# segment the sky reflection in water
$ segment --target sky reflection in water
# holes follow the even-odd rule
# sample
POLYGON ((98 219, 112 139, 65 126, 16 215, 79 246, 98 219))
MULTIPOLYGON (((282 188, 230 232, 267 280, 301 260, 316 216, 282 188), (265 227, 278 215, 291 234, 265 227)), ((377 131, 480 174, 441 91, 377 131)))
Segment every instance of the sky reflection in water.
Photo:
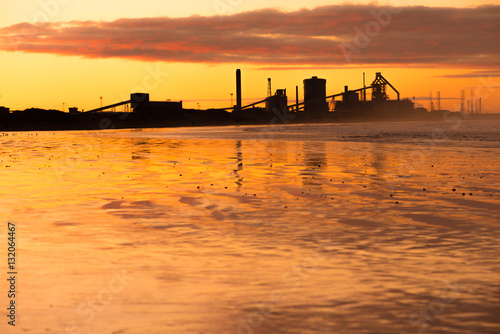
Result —
MULTIPOLYGON (((499 199, 498 148, 490 145, 438 145, 425 152, 402 136, 381 142, 372 132, 367 140, 319 140, 312 135, 328 128, 313 125, 271 134, 275 140, 254 134, 264 128, 248 127, 220 129, 26 133, 2 135, 0 208, 5 218, 18 223, 19 253, 19 327, 30 333, 290 333, 494 333, 500 330, 497 314, 499 304, 499 199)), ((2 332, 15 333, 13 329, 1 323, 2 332)))

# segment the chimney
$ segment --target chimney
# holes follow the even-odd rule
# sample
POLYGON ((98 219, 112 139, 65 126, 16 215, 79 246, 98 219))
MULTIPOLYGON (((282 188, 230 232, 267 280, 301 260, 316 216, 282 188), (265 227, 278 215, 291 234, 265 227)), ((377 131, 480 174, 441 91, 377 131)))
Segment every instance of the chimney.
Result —
POLYGON ((237 90, 236 97, 236 102, 237 104, 236 111, 241 111, 242 107, 242 103, 241 84, 241 70, 239 69, 237 69, 236 74, 236 92, 237 90))

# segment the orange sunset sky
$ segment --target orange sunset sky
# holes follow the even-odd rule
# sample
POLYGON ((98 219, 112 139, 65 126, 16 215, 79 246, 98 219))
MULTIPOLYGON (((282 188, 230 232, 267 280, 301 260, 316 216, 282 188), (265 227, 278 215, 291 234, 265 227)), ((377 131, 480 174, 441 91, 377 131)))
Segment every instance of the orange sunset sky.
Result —
POLYGON ((418 103, 428 108, 428 93, 440 91, 444 109, 458 110, 460 93, 463 88, 468 99, 473 89, 475 98, 482 98, 483 112, 500 112, 500 0, 411 1, 395 0, 386 2, 318 0, 305 1, 283 0, 190 0, 178 1, 144 0, 133 2, 113 0, 25 0, 0 2, 0 106, 7 106, 14 110, 33 107, 60 109, 72 106, 87 110, 99 107, 101 95, 105 105, 126 100, 131 92, 148 92, 153 100, 182 100, 186 108, 228 107, 235 88, 235 70, 241 67, 244 104, 266 97, 267 77, 272 78, 273 90, 286 87, 290 101, 295 101, 295 86, 299 85, 299 99, 303 97, 303 79, 315 76, 327 79, 327 94, 340 93, 345 85, 355 88, 362 88, 362 76, 365 71, 369 83, 379 71, 407 98, 416 97, 418 103))

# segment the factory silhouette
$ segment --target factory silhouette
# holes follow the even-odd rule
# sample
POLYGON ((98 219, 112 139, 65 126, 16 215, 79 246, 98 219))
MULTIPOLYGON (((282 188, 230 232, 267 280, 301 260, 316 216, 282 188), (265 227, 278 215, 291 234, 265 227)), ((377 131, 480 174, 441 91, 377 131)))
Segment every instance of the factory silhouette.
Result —
POLYGON ((330 122, 373 121, 442 119, 443 115, 450 111, 421 108, 415 108, 415 103, 408 99, 400 99, 400 93, 379 71, 370 85, 365 85, 365 77, 363 73, 363 87, 351 90, 346 85, 343 92, 327 96, 326 79, 314 77, 303 80, 303 101, 299 103, 299 87, 296 86, 295 101, 289 103, 286 89, 277 89, 272 96, 271 79, 268 79, 267 97, 261 100, 247 105, 242 104, 242 93, 241 70, 236 69, 236 104, 227 108, 201 110, 197 109, 184 109, 181 101, 151 101, 148 93, 131 93, 130 99, 84 112, 75 107, 69 108, 69 113, 53 110, 28 109, 24 111, 11 111, 7 108, 0 106, 0 130, 89 130, 115 128, 225 125, 248 124, 297 123, 330 122), (387 93, 389 87, 398 97, 394 100, 390 100, 387 93), (121 106, 124 111, 115 113, 115 108, 121 106), (366 95, 371 90, 370 100, 366 95))
MULTIPOLYGON (((256 109, 257 105, 265 104, 265 108, 258 108, 269 113, 275 110, 282 112, 304 112, 322 116, 332 111, 337 112, 346 112, 350 111, 359 113, 374 112, 384 110, 389 113, 394 112, 409 113, 414 110, 414 104, 408 100, 401 101, 399 92, 383 77, 381 73, 376 73, 376 77, 372 84, 356 90, 349 90, 346 85, 344 93, 326 96, 326 79, 322 79, 315 76, 304 80, 304 102, 298 103, 298 85, 296 89, 296 99, 295 104, 289 104, 286 89, 277 89, 274 95, 271 95, 271 78, 268 79, 268 93, 265 99, 243 106, 242 99, 241 71, 239 68, 236 72, 236 105, 218 110, 230 111, 235 113, 256 109), (393 101, 389 99, 386 92, 387 86, 391 87, 397 95, 397 100, 393 101), (331 109, 327 100, 341 96, 341 101, 335 101, 335 109, 331 109), (372 89, 371 100, 367 101, 366 92, 372 89)), ((182 102, 160 101, 150 101, 148 93, 135 93, 130 95, 130 100, 120 102, 88 111, 88 113, 100 112, 126 104, 130 104, 134 112, 145 113, 152 113, 171 112, 178 113, 183 111, 182 102)), ((77 113, 76 108, 71 108, 70 112, 77 113)))

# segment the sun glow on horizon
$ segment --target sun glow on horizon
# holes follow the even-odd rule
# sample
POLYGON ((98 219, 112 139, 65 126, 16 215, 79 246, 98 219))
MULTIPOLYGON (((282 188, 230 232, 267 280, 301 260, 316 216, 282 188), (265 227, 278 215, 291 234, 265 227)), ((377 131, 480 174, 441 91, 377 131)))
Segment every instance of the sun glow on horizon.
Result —
MULTIPOLYGON (((284 24, 280 31, 258 32, 248 40, 248 44, 234 45, 239 39, 228 40, 228 46, 218 36, 212 37, 197 26, 205 21, 191 15, 214 16, 219 14, 230 15, 220 20, 220 29, 228 29, 231 15, 244 12, 249 23, 253 19, 249 11, 266 8, 279 8, 299 14, 304 12, 296 10, 303 7, 299 2, 274 1, 236 2, 224 13, 215 13, 214 2, 208 1, 191 10, 192 4, 189 0, 174 8, 162 1, 147 0, 144 6, 132 13, 133 7, 112 1, 97 11, 97 1, 64 1, 54 0, 43 6, 35 1, 12 5, 0 14, 4 27, 39 18, 51 22, 63 22, 58 26, 87 38, 92 30, 92 21, 101 20, 109 23, 118 18, 149 17, 184 17, 182 25, 200 33, 190 40, 190 47, 183 46, 179 38, 177 51, 173 46, 160 51, 156 50, 126 59, 122 56, 130 50, 111 44, 117 38, 110 34, 108 43, 100 49, 95 39, 87 42, 86 48, 95 54, 79 54, 73 50, 66 34, 54 37, 50 31, 40 35, 35 44, 27 47, 24 52, 0 51, 3 79, 0 83, 0 105, 17 111, 33 107, 61 110, 73 106, 87 110, 99 107, 101 95, 105 105, 128 99, 130 93, 139 91, 149 93, 152 100, 184 101, 185 108, 211 108, 228 107, 235 92, 234 70, 241 67, 243 74, 243 97, 245 101, 266 97, 267 78, 272 78, 273 89, 287 89, 289 104, 295 102, 295 87, 299 85, 299 99, 303 99, 303 79, 315 76, 327 79, 327 94, 342 92, 344 86, 362 88, 362 72, 366 73, 367 84, 373 80, 375 72, 382 72, 398 89, 403 97, 414 99, 428 109, 428 92, 441 92, 443 108, 454 110, 463 89, 469 97, 471 89, 476 92, 475 98, 482 98, 483 110, 500 112, 500 71, 498 63, 491 63, 493 54, 480 57, 469 56, 464 43, 462 64, 446 64, 446 60, 430 42, 422 45, 423 50, 436 51, 436 63, 417 61, 401 64, 402 57, 391 62, 391 52, 396 55, 400 52, 378 47, 380 43, 389 43, 390 25, 373 38, 369 46, 352 55, 361 58, 359 64, 342 61, 341 49, 332 44, 342 42, 340 36, 355 37, 355 27, 362 27, 366 21, 357 22, 354 16, 346 29, 337 36, 319 35, 313 32, 308 37, 284 24), (169 55, 170 59, 161 61, 161 52, 185 52, 187 60, 169 55), (269 52, 273 42, 284 42, 277 48, 280 52, 269 52), (365 63, 373 55, 379 57, 380 62, 365 63), (328 56, 335 51, 337 59, 328 64, 328 56), (321 51, 308 53, 307 48, 322 47, 321 51), (55 37, 59 44, 43 45, 55 37), (86 20, 88 27, 71 20, 86 20), (252 62, 259 56, 259 47, 262 62, 252 62), (224 53, 234 47, 234 54, 224 53), (311 60, 301 60, 307 54, 311 60)), ((435 2, 419 1, 419 5, 438 7, 452 6, 464 8, 488 3, 500 4, 499 1, 472 2, 463 0, 458 2, 444 1, 435 2)), ((307 9, 333 3, 321 0, 308 3, 307 9)), ((148 32, 141 40, 151 40, 157 38, 148 32)), ((414 53, 407 58, 416 57, 425 56, 414 53)), ((156 44, 162 45, 161 34, 156 44)), ((358 1, 359 5, 370 1, 358 1)))

